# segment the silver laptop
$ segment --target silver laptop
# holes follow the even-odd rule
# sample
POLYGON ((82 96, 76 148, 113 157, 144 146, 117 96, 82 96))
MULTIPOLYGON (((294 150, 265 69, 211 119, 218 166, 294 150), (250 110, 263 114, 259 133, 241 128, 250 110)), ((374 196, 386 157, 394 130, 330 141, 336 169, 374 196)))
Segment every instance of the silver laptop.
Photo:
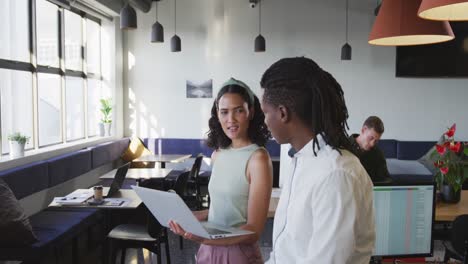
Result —
POLYGON ((165 192, 136 186, 132 186, 136 193, 151 212, 162 225, 169 228, 169 221, 172 220, 176 222, 186 231, 198 236, 209 239, 216 239, 251 234, 254 232, 239 229, 221 226, 208 222, 202 222, 198 221, 191 211, 180 197, 175 193, 165 192))

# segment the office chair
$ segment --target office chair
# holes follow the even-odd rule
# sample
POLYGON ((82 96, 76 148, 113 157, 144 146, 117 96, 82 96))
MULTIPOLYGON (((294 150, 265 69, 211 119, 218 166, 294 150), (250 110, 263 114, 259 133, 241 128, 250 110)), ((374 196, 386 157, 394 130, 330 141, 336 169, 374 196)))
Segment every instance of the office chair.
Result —
POLYGON ((147 217, 147 225, 131 224, 122 224, 112 229, 108 236, 111 243, 111 263, 116 263, 116 257, 118 249, 122 249, 121 259, 121 263, 125 264, 126 250, 128 248, 144 248, 156 254, 157 256, 157 264, 161 263, 161 243, 165 243, 166 263, 170 264, 170 256, 167 229, 161 226, 154 216, 150 213, 145 206, 147 217))
POLYGON ((468 229, 466 228, 468 225, 468 215, 459 215, 452 223, 450 238, 450 243, 446 244, 444 243, 446 250, 444 261, 448 261, 451 257, 452 258, 462 261, 463 264, 468 264, 468 229))
POLYGON ((191 169, 188 179, 187 185, 188 189, 186 193, 185 194, 184 193, 186 202, 191 209, 194 210, 201 210, 202 206, 202 198, 201 194, 199 177, 201 165, 203 158, 203 154, 198 154, 191 169), (192 203, 194 198, 195 205, 191 205, 191 201, 192 203), (189 193, 189 189, 190 190, 194 191, 189 193))

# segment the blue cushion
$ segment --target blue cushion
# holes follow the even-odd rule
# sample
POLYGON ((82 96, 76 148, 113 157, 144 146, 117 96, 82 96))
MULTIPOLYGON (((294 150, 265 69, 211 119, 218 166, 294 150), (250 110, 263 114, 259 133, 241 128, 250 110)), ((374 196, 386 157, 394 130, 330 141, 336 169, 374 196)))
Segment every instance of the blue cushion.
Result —
POLYGON ((382 140, 378 141, 378 146, 382 151, 384 154, 385 158, 397 158, 397 141, 392 139, 380 139, 382 140))
POLYGON ((423 156, 428 150, 436 144, 436 142, 434 141, 398 141, 397 144, 397 158, 401 160, 417 160, 423 156))
MULTIPOLYGON (((161 143, 162 147, 162 154, 191 154, 193 157, 201 153, 205 156, 210 157, 213 151, 213 150, 206 146, 205 140, 201 139, 185 139, 167 138, 163 138, 161 143)), ((159 153, 158 146, 158 138, 145 138, 143 141, 146 147, 155 154, 159 153)))
POLYGON ((19 199, 23 198, 34 193, 48 188, 49 183, 48 170, 47 162, 41 161, 21 166, 6 170, 0 172, 0 176, 8 185, 13 192, 16 198, 19 199))
POLYGON ((130 138, 124 138, 116 141, 103 143, 89 148, 92 152, 92 168, 96 168, 100 166, 119 159, 122 154, 128 147, 130 142, 130 138))
POLYGON ((281 152, 281 145, 279 144, 274 140, 269 140, 266 145, 266 148, 269 153, 271 157, 279 157, 281 152))
POLYGON ((87 149, 83 149, 75 152, 59 156, 48 160, 49 183, 49 187, 52 187, 56 185, 81 175, 91 170, 91 150, 87 149))
POLYGON ((419 162, 415 160, 405 160, 391 159, 387 159, 387 165, 389 173, 393 180, 403 183, 410 183, 429 182, 433 182, 433 176, 431 172, 419 162))

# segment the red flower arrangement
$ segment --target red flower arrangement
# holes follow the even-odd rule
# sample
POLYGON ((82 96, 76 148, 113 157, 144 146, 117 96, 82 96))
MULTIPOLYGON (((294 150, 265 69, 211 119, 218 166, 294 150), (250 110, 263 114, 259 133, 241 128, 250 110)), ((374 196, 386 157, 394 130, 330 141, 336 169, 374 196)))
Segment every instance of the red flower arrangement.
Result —
POLYGON ((450 185, 456 193, 460 190, 463 183, 468 177, 467 173, 465 171, 463 159, 466 154, 468 157, 468 146, 460 142, 455 142, 454 137, 456 130, 456 124, 453 124, 444 134, 443 141, 436 144, 436 149, 431 155, 434 161, 434 167, 438 169, 435 175, 436 182, 439 187, 444 184, 450 185))

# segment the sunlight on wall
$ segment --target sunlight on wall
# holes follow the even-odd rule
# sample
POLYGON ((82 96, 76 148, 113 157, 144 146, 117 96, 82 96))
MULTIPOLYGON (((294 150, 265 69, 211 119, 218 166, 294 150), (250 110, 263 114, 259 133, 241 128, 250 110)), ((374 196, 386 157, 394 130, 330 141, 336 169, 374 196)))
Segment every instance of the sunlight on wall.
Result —
POLYGON ((141 138, 156 138, 163 137, 165 133, 165 129, 158 127, 160 123, 155 115, 150 113, 147 105, 146 105, 138 99, 133 89, 128 87, 128 114, 129 118, 128 123, 128 127, 131 136, 137 136, 141 138))
POLYGON ((136 110, 134 106, 135 104, 135 95, 132 89, 132 88, 129 87, 128 90, 128 114, 129 116, 128 127, 131 133, 131 136, 135 136, 137 134, 136 131, 136 110))
POLYGON ((129 71, 132 70, 132 69, 135 65, 136 61, 135 57, 129 50, 128 53, 128 69, 129 71))
POLYGON ((200 128, 201 128, 200 132, 202 138, 206 138, 207 137, 206 134, 208 132, 209 128, 208 123, 209 119, 211 116, 211 109, 212 105, 202 104, 200 110, 200 116, 202 116, 200 123, 200 128))

